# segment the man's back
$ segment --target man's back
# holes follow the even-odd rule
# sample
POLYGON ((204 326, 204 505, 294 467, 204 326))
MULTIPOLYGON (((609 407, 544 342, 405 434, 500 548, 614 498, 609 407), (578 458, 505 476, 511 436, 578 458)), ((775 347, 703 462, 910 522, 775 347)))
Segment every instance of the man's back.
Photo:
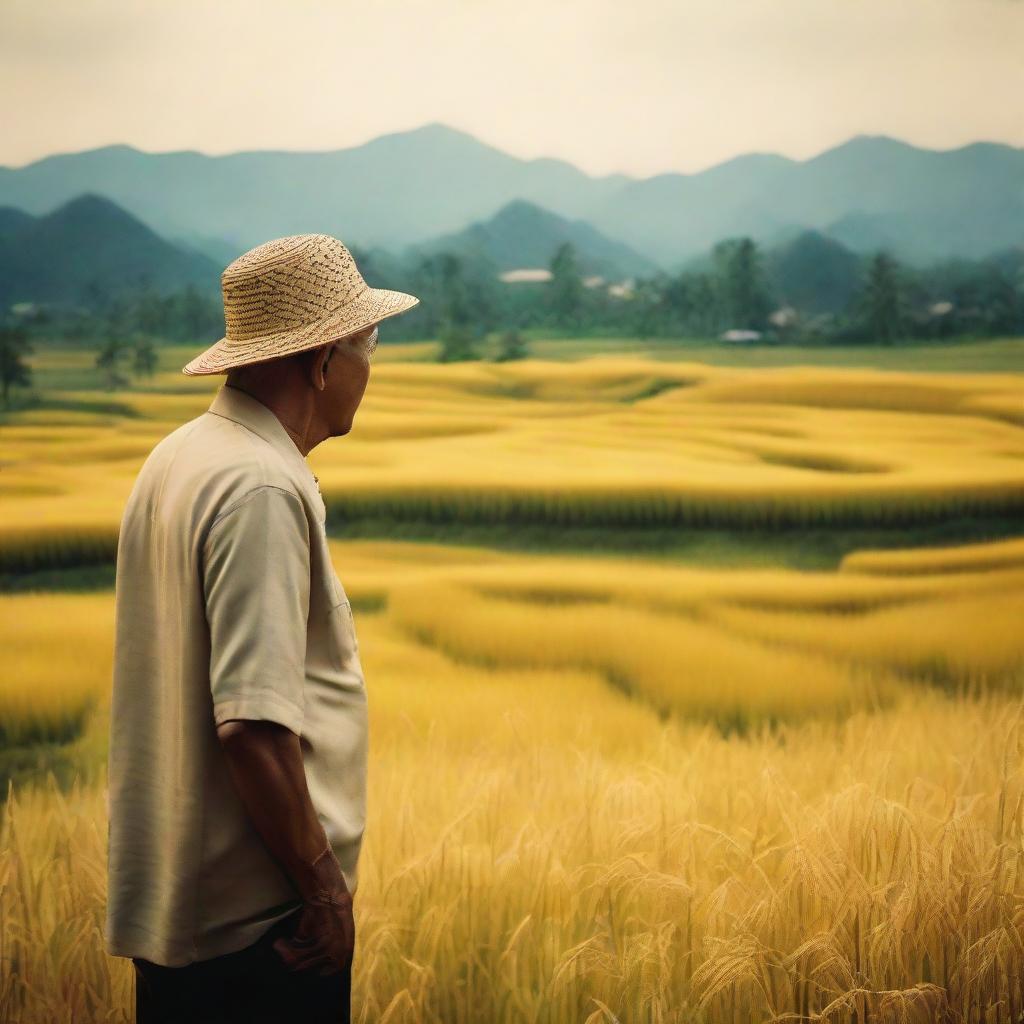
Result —
POLYGON ((149 453, 125 507, 118 546, 115 653, 109 767, 109 837, 108 952, 174 967, 242 949, 301 904, 299 893, 254 829, 231 781, 215 725, 232 718, 270 719, 300 734, 310 796, 353 893, 365 818, 367 734, 366 697, 350 605, 330 562, 324 526, 325 509, 309 467, 274 412, 247 393, 223 385, 207 412, 169 434, 149 453))

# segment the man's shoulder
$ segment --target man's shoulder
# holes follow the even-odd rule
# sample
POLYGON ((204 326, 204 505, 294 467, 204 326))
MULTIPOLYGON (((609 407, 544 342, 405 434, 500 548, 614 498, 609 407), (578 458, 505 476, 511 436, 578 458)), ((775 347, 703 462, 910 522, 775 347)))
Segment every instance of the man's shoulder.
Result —
POLYGON ((194 420, 195 427, 182 439, 188 450, 188 462, 208 478, 230 484, 236 488, 247 490, 270 486, 289 491, 301 498, 300 489, 293 470, 274 445, 244 425, 211 413, 206 413, 194 420))
POLYGON ((154 446, 139 472, 134 488, 138 498, 147 495, 169 513, 187 506, 195 523, 208 523, 248 494, 268 489, 286 492, 303 502, 303 487, 294 470, 272 444, 242 425, 211 413, 205 413, 173 430, 154 446))

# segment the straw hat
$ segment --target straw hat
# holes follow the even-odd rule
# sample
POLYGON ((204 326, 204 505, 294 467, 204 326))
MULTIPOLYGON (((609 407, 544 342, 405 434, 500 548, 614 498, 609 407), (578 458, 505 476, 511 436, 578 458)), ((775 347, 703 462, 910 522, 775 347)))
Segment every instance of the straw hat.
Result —
POLYGON ((272 240, 248 251, 228 265, 221 276, 226 335, 188 363, 181 370, 186 375, 222 374, 237 366, 269 360, 322 345, 414 307, 419 301, 418 297, 398 291, 368 287, 344 243, 326 234, 300 234, 272 240))

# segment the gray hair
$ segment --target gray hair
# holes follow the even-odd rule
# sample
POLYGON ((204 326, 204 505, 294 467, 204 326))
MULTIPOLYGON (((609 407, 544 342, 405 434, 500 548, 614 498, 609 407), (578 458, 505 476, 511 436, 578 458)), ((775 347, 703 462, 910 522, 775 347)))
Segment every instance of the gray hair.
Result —
MULTIPOLYGON (((280 363, 290 359, 299 360, 311 358, 311 354, 334 346, 337 342, 348 340, 363 332, 355 332, 355 334, 332 340, 320 346, 257 363, 231 368, 227 373, 227 382, 232 385, 244 386, 248 384, 257 385, 278 376, 280 363)), ((369 359, 377 347, 378 332, 376 323, 371 332, 360 339, 359 343, 369 359)))

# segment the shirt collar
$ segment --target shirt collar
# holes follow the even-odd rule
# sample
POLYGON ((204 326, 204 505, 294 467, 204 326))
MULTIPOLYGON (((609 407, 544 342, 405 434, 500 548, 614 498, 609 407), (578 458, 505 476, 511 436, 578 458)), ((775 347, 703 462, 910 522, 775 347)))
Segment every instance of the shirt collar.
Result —
POLYGON ((275 413, 268 407, 248 393, 225 383, 220 387, 208 408, 209 412, 232 420, 246 427, 264 439, 292 463, 301 466, 307 477, 315 483, 319 492, 318 483, 305 458, 275 413))

